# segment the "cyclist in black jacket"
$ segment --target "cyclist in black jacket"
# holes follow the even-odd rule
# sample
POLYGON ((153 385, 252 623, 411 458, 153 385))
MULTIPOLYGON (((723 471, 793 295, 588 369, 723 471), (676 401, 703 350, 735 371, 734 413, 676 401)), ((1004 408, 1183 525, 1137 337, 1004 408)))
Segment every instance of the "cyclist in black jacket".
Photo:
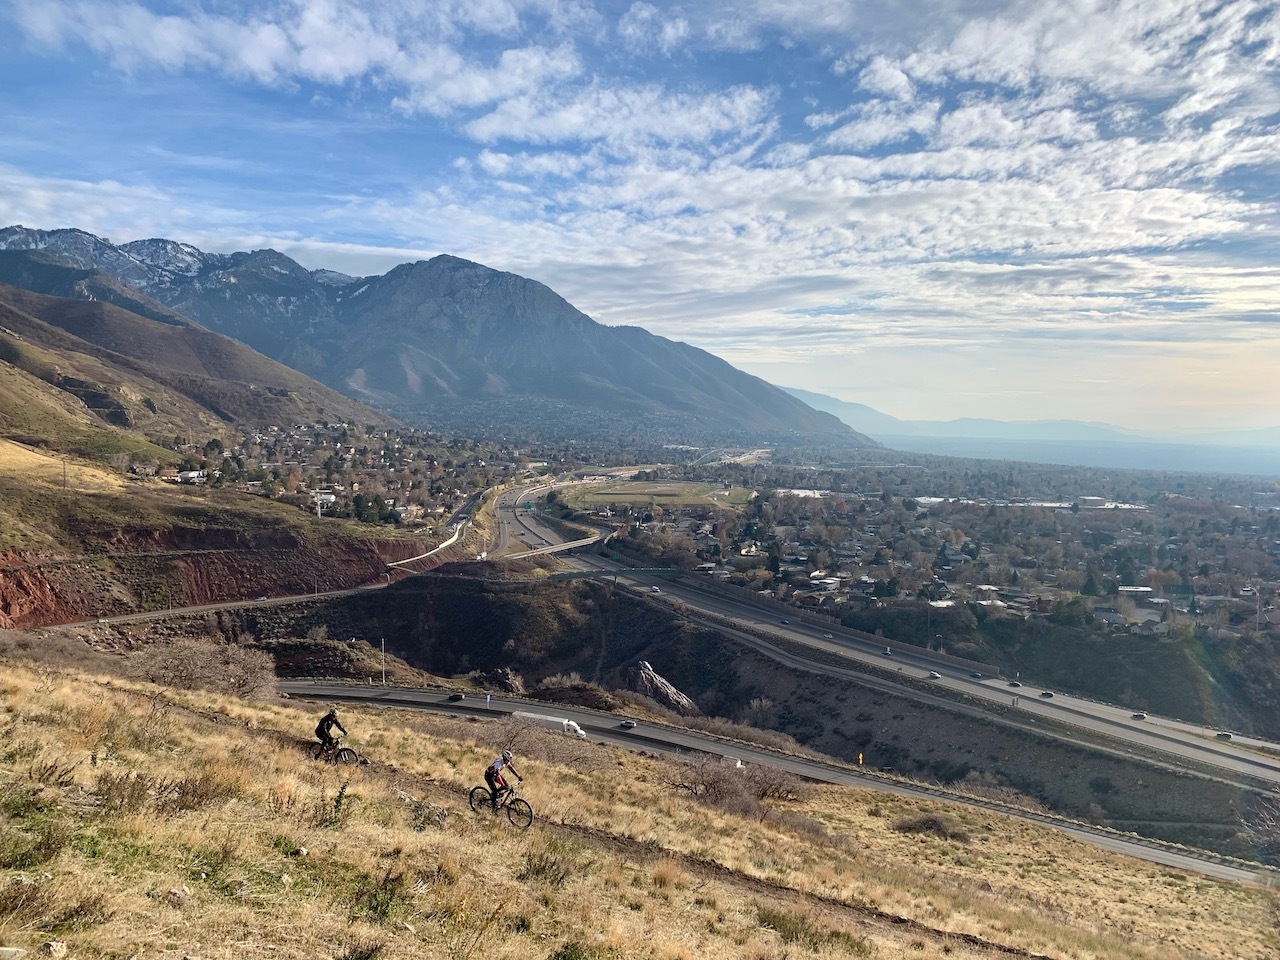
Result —
POLYGON ((329 712, 323 716, 316 727, 315 734, 322 744, 323 749, 328 750, 335 748, 338 741, 332 736, 332 728, 336 726, 344 736, 348 733, 340 722, 336 708, 330 708, 329 712))

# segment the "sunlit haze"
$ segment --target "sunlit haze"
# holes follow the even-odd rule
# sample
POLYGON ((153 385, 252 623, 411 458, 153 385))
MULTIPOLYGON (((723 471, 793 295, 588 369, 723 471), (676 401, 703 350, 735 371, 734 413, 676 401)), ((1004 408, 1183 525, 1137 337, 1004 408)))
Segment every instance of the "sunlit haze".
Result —
POLYGON ((1280 220, 1277 216, 1280 12, 1269 2, 864 2, 598 3, 570 0, 288 0, 120 3, 91 0, 9 0, 0 12, 0 225, 82 228, 118 242, 162 236, 220 252, 273 246, 307 266, 364 275, 444 252, 542 281, 602 323, 631 324, 705 348, 774 383, 826 393, 904 418, 1073 418, 1149 430, 1280 425, 1280 220))

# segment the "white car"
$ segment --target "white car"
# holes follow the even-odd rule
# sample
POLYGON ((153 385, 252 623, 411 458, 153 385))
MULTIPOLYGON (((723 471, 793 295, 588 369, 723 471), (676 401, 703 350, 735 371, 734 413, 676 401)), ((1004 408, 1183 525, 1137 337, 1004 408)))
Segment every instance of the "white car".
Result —
POLYGON ((936 680, 941 679, 941 674, 935 671, 930 671, 928 675, 930 679, 934 679, 936 680))
POLYGON ((833 639, 833 634, 829 633, 824 633, 823 637, 826 639, 833 639))

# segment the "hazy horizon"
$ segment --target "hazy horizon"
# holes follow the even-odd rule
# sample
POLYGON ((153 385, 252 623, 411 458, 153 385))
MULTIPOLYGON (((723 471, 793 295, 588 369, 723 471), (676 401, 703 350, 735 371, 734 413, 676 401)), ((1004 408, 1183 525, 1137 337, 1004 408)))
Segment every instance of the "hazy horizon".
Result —
POLYGON ((44 229, 78 227, 119 242, 160 236, 219 253, 272 246, 308 267, 365 275, 444 252, 541 281, 602 323, 631 324, 704 348, 776 384, 794 384, 907 419, 1084 420, 1140 431, 1280 426, 1278 237, 1274 160, 1280 142, 1280 20, 1274 5, 1256 0, 1212 8, 1186 0, 1163 3, 810 3, 592 3, 575 0, 494 0, 486 4, 296 0, 193 3, 14 0, 0 12, 8 37, 0 72, 0 222, 44 229))

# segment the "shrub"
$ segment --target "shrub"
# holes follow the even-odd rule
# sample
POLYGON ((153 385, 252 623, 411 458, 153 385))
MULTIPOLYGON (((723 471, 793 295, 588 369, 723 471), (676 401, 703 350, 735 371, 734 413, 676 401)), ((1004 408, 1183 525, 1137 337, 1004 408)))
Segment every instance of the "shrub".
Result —
POLYGON ((98 774, 95 790, 101 801, 101 810, 108 815, 124 815, 140 811, 149 799, 155 780, 140 773, 126 771, 119 775, 107 769, 98 774))
POLYGON ((524 865, 516 878, 525 882, 540 882, 552 886, 562 886, 571 874, 571 864, 558 847, 553 845, 545 849, 530 852, 526 855, 524 865))
POLYGON ((891 825, 894 830, 904 833, 931 834, 946 839, 965 841, 969 840, 969 834, 961 827, 949 818, 936 814, 927 814, 916 817, 899 819, 891 825))
POLYGON ((597 960, 597 954, 582 944, 576 941, 570 941, 565 944, 548 956, 548 960, 597 960))
POLYGON ((363 878, 356 888, 352 900, 352 917, 362 916, 376 923, 384 923, 392 917, 395 912, 406 904, 406 897, 408 882, 405 873, 388 868, 381 878, 363 878))
POLYGON ((17 832, 0 834, 0 869, 26 870, 44 864, 56 857, 74 837, 74 831, 68 824, 58 821, 47 821, 38 825, 32 837, 17 832))
POLYGON ((375 960, 381 955, 385 948, 385 943, 371 940, 353 943, 335 956, 335 960, 375 960))
POLYGON ((811 951, 819 950, 831 944, 853 955, 866 957, 871 955, 872 948, 869 942, 848 932, 821 926, 809 912, 770 907, 766 905, 757 905, 757 918, 761 926, 774 930, 785 943, 798 945, 811 951))
POLYGON ((188 689, 208 689, 248 698, 273 687, 276 679, 272 658, 265 651, 232 644, 220 643, 208 638, 184 638, 165 646, 150 648, 134 656, 140 672, 149 681, 166 686, 188 689))

